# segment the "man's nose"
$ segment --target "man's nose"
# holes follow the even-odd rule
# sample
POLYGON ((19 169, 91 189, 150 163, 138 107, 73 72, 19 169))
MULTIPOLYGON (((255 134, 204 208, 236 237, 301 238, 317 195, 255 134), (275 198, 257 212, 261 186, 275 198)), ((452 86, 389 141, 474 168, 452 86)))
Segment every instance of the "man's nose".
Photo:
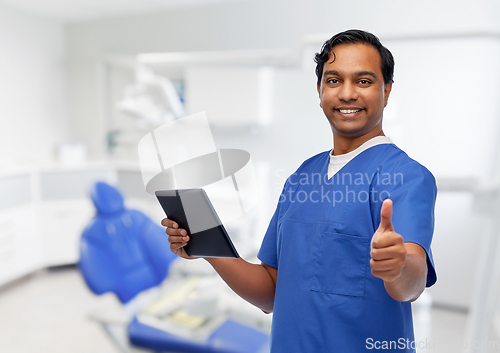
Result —
POLYGON ((356 100, 359 96, 357 92, 356 88, 354 84, 349 82, 344 82, 340 88, 338 94, 338 96, 339 100, 346 101, 356 100))

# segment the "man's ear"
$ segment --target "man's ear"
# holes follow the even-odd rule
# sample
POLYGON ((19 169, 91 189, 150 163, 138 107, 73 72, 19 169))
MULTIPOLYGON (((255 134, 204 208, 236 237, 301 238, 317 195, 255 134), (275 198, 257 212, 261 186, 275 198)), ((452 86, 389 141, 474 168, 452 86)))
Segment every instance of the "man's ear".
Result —
POLYGON ((320 104, 319 104, 322 109, 321 91, 321 89, 320 85, 317 85, 317 89, 318 95, 320 99, 320 104))
POLYGON ((391 93, 392 87, 392 82, 390 83, 385 85, 384 88, 384 97, 385 101, 384 103, 384 107, 387 106, 390 93, 391 93))

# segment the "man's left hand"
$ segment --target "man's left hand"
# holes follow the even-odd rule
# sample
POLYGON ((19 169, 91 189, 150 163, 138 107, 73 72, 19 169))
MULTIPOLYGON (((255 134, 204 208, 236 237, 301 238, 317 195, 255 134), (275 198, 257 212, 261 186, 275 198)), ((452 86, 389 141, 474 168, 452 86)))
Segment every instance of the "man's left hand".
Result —
POLYGON ((382 203, 380 225, 372 237, 371 246, 371 259, 370 264, 371 268, 371 272, 374 276, 382 279, 386 282, 392 282, 401 276, 403 268, 405 265, 407 253, 402 236, 394 231, 391 219, 392 217, 392 200, 387 199, 382 203))

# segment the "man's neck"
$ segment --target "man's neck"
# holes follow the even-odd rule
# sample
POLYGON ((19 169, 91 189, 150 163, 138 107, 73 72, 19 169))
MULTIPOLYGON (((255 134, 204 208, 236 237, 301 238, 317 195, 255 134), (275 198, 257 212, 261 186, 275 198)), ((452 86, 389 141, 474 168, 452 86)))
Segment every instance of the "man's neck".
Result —
POLYGON ((385 136, 384 132, 381 129, 379 133, 373 134, 373 133, 354 138, 347 138, 340 136, 336 136, 334 133, 334 146, 332 154, 335 155, 340 155, 351 152, 359 147, 364 143, 369 140, 377 136, 385 136))

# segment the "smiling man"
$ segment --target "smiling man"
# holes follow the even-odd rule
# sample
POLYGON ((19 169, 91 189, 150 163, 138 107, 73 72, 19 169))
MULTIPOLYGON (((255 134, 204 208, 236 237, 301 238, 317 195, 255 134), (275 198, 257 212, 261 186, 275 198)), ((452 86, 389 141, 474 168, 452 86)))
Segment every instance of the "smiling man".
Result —
MULTIPOLYGON (((384 107, 387 105, 393 82, 394 61, 392 55, 373 34, 358 30, 350 30, 335 35, 323 45, 321 52, 316 54, 317 89, 321 107, 330 124, 333 135, 333 149, 314 156, 304 162, 287 180, 258 255, 262 264, 252 264, 240 259, 207 259, 229 286, 243 298, 266 312, 274 311, 271 353, 363 352, 381 349, 385 352, 414 352, 419 343, 414 341, 410 302, 418 298, 426 286, 434 285, 436 278, 430 246, 433 234, 436 187, 434 177, 427 169, 409 157, 385 136, 382 127, 384 107)), ((174 222, 164 219, 172 251, 182 257, 189 258, 183 249, 190 237, 174 222)))
POLYGON ((326 52, 317 56, 318 64, 323 63, 323 73, 318 71, 318 84, 317 88, 320 98, 320 105, 330 123, 334 137, 340 145, 334 147, 334 155, 343 154, 349 152, 375 136, 382 135, 382 124, 383 110, 387 103, 392 87, 392 79, 385 83, 382 71, 381 56, 376 48, 370 44, 358 43, 336 45, 335 50, 328 53, 327 61, 322 63, 326 56, 326 52))

